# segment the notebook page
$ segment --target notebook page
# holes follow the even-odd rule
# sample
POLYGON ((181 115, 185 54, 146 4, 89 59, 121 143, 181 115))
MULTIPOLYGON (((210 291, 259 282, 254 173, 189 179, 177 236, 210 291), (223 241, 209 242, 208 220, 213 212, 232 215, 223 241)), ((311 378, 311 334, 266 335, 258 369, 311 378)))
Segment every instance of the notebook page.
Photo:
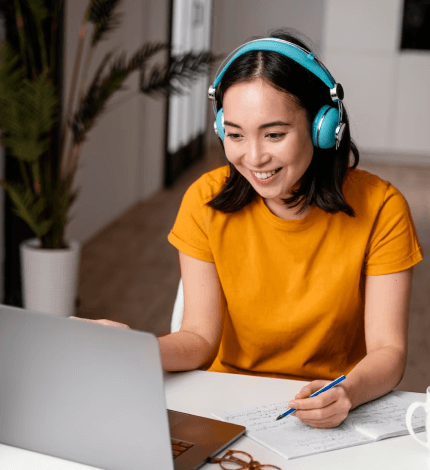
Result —
MULTIPOLYGON (((408 433, 405 419, 407 410, 409 403, 394 395, 389 394, 378 399, 362 405, 350 412, 347 418, 344 422, 358 431, 376 440, 408 433)), ((416 432, 425 431, 425 410, 419 409, 414 414, 412 422, 413 427, 416 432)))
POLYGON ((288 459, 314 454, 370 442, 374 440, 359 433, 352 427, 343 423, 338 427, 330 429, 319 429, 313 428, 303 423, 297 418, 291 415, 283 419, 276 421, 276 417, 289 408, 287 400, 282 402, 234 411, 227 411, 212 413, 215 418, 241 425, 246 426, 246 435, 276 453, 288 459))

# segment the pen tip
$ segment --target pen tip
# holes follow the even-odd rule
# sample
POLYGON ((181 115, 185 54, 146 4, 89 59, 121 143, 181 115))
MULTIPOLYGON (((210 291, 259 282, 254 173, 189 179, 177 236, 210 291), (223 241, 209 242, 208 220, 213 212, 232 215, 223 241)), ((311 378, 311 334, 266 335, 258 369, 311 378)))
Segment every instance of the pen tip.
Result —
POLYGON ((275 419, 278 420, 282 418, 281 414, 280 416, 279 416, 275 419))

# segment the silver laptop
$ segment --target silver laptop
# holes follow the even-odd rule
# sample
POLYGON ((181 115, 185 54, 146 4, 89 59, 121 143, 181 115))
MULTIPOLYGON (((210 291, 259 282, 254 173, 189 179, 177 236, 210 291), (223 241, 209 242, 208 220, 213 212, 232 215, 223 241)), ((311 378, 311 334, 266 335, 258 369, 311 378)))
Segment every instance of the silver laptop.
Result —
POLYGON ((0 305, 0 442, 6 444, 109 470, 196 470, 243 434, 246 428, 229 423, 167 410, 158 341, 152 334, 53 316, 12 307, 0 305))

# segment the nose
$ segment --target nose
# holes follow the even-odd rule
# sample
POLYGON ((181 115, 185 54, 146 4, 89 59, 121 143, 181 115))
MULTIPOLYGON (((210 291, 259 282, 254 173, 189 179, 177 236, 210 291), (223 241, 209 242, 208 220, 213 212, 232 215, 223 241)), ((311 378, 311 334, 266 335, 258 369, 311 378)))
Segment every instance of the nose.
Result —
POLYGON ((261 166, 265 165, 271 158, 269 153, 265 149, 264 145, 258 139, 254 139, 249 142, 246 152, 245 159, 249 166, 256 169, 261 166))

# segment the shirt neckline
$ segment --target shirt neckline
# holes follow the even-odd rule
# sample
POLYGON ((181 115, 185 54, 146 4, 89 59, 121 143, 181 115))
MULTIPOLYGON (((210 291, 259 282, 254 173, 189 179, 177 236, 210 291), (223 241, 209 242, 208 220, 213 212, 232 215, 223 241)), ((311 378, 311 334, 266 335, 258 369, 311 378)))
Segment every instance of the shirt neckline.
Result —
POLYGON ((267 220, 273 225, 281 229, 291 231, 295 231, 302 230, 306 228, 313 223, 315 219, 321 216, 324 211, 318 207, 314 205, 309 213, 304 217, 300 219, 284 219, 277 216, 271 212, 264 202, 263 198, 259 195, 257 195, 256 203, 259 208, 264 215, 267 220))

